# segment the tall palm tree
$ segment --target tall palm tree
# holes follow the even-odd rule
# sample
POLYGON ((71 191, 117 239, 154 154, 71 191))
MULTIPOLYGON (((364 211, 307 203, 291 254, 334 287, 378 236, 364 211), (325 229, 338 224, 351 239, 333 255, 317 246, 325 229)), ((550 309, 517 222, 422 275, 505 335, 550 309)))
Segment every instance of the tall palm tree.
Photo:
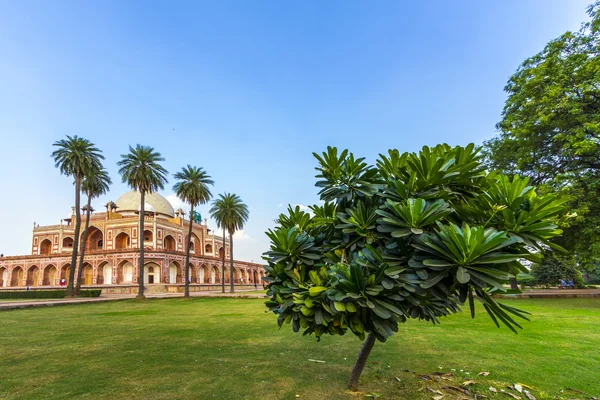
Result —
POLYGON ((186 252, 185 273, 185 288, 184 297, 189 297, 189 265, 190 251, 192 239, 192 230, 194 219, 194 208, 201 204, 208 203, 212 195, 207 185, 214 185, 214 181, 211 178, 202 168, 194 167, 188 165, 174 175, 174 178, 179 181, 172 187, 178 197, 189 204, 191 208, 186 252))
POLYGON ((138 144, 135 148, 129 147, 129 153, 121 156, 121 160, 116 164, 120 167, 119 172, 122 177, 122 181, 128 184, 131 188, 140 192, 140 201, 139 224, 138 241, 140 249, 140 260, 138 278, 139 287, 138 294, 136 298, 141 299, 145 298, 144 293, 144 227, 145 205, 145 195, 164 188, 164 186, 167 182, 167 177, 168 171, 158 163, 165 159, 151 147, 138 144))
POLYGON ((219 195, 219 199, 215 200, 211 209, 210 210, 211 215, 220 227, 228 231, 230 240, 230 291, 234 293, 234 276, 233 272, 234 268, 233 245, 233 236, 236 231, 242 229, 245 222, 247 222, 249 215, 248 207, 243 202, 240 197, 235 194, 227 193, 223 195, 219 195))
POLYGON ((77 270, 77 281, 75 289, 75 295, 78 296, 80 291, 84 261, 85 251, 88 235, 89 224, 92 210, 91 205, 91 200, 107 193, 109 187, 112 182, 106 170, 104 168, 96 171, 93 171, 86 175, 82 183, 82 190, 87 196, 87 203, 85 207, 86 215, 86 221, 82 239, 79 262, 79 267, 77 270))
POLYGON ((57 141, 52 145, 58 148, 51 154, 56 166, 62 174, 74 178, 75 192, 75 214, 76 212, 73 252, 69 274, 69 280, 66 292, 66 297, 72 297, 74 293, 74 283, 75 271, 77 267, 77 251, 79 243, 79 239, 81 223, 80 202, 81 185, 85 176, 94 170, 101 169, 101 160, 104 158, 99 149, 92 143, 88 140, 77 136, 72 137, 67 135, 67 138, 57 141))

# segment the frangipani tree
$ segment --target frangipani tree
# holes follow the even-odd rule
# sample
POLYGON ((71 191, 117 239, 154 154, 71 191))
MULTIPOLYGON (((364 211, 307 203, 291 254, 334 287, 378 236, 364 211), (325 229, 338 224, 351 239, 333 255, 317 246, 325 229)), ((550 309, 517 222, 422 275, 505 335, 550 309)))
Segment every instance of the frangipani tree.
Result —
POLYGON ((320 337, 324 334, 343 335, 349 330, 364 342, 349 380, 348 386, 354 390, 376 339, 383 342, 398 331, 398 324, 413 319, 439 323, 441 318, 460 311, 463 304, 468 304, 473 318, 475 314, 475 301, 481 302, 495 324, 504 324, 513 331, 521 327, 516 318, 528 319, 525 312, 495 301, 490 294, 501 289, 511 276, 525 269, 519 260, 538 261, 537 250, 554 245, 548 240, 562 233, 553 222, 566 211, 553 195, 538 196, 526 178, 489 174, 482 168, 480 150, 471 144, 464 148, 439 145, 433 148, 424 147, 419 153, 403 153, 392 150, 378 159, 375 167, 347 152, 328 147, 327 152, 315 156, 319 162, 316 186, 323 204, 310 207, 313 214, 289 207, 288 214, 280 215, 277 228, 266 232, 272 244, 265 254, 269 299, 265 305, 278 316, 278 325, 291 324, 293 330, 320 337))

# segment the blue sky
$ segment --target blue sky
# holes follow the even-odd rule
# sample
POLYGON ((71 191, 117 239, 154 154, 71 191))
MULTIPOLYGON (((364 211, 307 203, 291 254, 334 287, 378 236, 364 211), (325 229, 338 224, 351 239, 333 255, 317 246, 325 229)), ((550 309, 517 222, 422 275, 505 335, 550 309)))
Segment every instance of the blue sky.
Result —
MULTIPOLYGON (((323 151, 329 145, 347 148, 372 162, 390 147, 412 152, 424 145, 480 143, 494 135, 505 98, 503 86, 522 61, 542 49, 546 42, 568 30, 576 30, 587 17, 585 9, 590 0, 462 1, 403 2, 399 1, 279 1, 163 2, 153 1, 51 2, 41 1, 0 1, 0 194, 0 254, 19 255, 30 252, 32 223, 54 224, 68 215, 74 202, 72 180, 59 174, 50 158, 52 143, 68 134, 84 136, 103 150, 114 183, 109 194, 93 202, 97 208, 128 190, 118 175, 116 163, 132 144, 151 145, 167 159, 164 164, 171 174, 188 164, 204 167, 216 182, 212 193, 235 192, 250 207, 250 220, 234 244, 236 258, 258 261, 269 245, 264 233, 287 204, 312 204, 317 202, 312 151, 323 151)), ((162 193, 172 199, 172 180, 162 193)), ((208 205, 200 211, 207 216, 208 205)))

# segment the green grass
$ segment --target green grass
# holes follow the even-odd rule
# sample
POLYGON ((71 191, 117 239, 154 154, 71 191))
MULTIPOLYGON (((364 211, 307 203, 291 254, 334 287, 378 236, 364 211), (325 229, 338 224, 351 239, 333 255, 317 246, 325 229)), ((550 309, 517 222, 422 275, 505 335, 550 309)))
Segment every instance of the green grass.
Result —
MULTIPOLYGON (((431 399, 434 394, 422 389, 457 383, 424 381, 418 375, 455 370, 456 382, 471 378, 479 382, 472 388, 492 398, 507 399, 501 392, 495 395, 486 390, 490 385, 502 389, 506 383, 521 383, 531 386, 538 399, 584 397, 576 392, 559 392, 569 387, 597 397, 600 393, 600 382, 597 376, 600 365, 600 299, 548 299, 502 300, 533 313, 532 320, 519 335, 495 327, 483 312, 474 320, 464 313, 445 319, 439 327, 415 321, 402 325, 397 335, 385 343, 376 343, 361 381, 362 395, 353 395, 346 390, 345 384, 361 343, 354 336, 324 337, 319 344, 315 338, 292 333, 289 325, 278 331, 275 315, 264 313, 263 299, 200 298, 191 300, 178 299, 113 302, 5 311, 0 312, 0 399, 72 399, 292 399, 362 399, 366 393, 377 392, 384 398, 411 399, 431 399), (490 377, 477 377, 479 371, 490 371, 490 377), (308 359, 323 360, 327 363, 314 363, 308 359)), ((448 394, 444 399, 455 398, 459 393, 441 389, 448 394)))

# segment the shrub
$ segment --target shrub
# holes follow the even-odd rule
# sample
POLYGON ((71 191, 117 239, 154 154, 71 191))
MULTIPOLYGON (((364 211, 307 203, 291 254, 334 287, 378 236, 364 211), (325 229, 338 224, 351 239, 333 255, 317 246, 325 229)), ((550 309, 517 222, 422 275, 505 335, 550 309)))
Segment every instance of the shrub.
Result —
POLYGON ((270 250, 265 254, 269 300, 265 305, 276 314, 279 326, 290 323, 295 333, 302 329, 304 335, 343 335, 349 331, 365 342, 350 376, 348 386, 354 390, 375 340, 384 341, 398 331, 398 324, 415 319, 438 323, 440 318, 460 311, 460 306, 468 302, 471 315, 475 314, 475 297, 481 303, 496 325, 504 324, 514 331, 520 327, 514 317, 527 318, 523 311, 495 302, 489 291, 500 288, 519 272, 528 272, 519 260, 539 261, 539 256, 533 252, 554 245, 548 240, 562 233, 553 222, 565 210, 553 194, 538 196, 526 178, 489 174, 482 165, 480 151, 471 144, 465 148, 440 145, 432 149, 425 147, 418 153, 400 153, 395 149, 380 157, 375 168, 345 150, 339 153, 335 147, 315 156, 319 162, 316 186, 323 204, 311 206, 311 214, 292 207, 278 217, 278 226, 266 233, 271 240, 270 250))
MULTIPOLYGON (((24 291, 0 291, 0 298, 7 299, 41 299, 64 298, 67 290, 34 290, 28 291, 22 290, 24 291)), ((80 295, 82 297, 99 297, 101 293, 101 289, 94 289, 92 290, 81 290, 80 295)))

